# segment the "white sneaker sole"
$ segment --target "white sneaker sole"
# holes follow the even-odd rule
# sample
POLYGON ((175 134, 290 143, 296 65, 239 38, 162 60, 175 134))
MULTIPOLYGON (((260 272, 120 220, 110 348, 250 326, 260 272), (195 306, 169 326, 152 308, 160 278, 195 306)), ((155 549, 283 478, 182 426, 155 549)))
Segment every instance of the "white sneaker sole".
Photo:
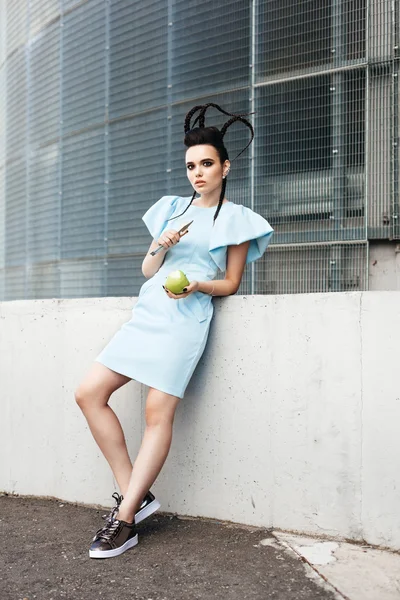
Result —
POLYGON ((137 545, 138 543, 138 533, 136 535, 125 543, 125 544, 118 548, 110 550, 106 550, 102 551, 98 550, 89 550, 89 554, 90 558, 109 558, 114 557, 120 555, 129 549, 137 545))
POLYGON ((135 523, 137 524, 144 520, 145 519, 158 510, 161 506, 160 502, 155 499, 145 507, 137 512, 135 516, 135 523))

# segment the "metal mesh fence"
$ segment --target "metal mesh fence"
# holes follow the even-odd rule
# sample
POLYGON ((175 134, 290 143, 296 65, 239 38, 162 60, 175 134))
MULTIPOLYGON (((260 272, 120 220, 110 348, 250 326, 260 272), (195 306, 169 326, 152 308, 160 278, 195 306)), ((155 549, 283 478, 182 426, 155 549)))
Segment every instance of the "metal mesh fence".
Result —
MULTIPOLYGON (((188 196, 192 193, 184 168, 183 119, 188 109, 197 103, 216 102, 232 112, 253 112, 256 137, 250 149, 232 164, 227 191, 228 199, 254 209, 269 220, 276 231, 271 246, 263 259, 247 267, 239 293, 276 294, 358 290, 368 289, 368 252, 371 241, 400 239, 399 182, 399 3, 388 0, 324 0, 320 2, 285 0, 234 0, 228 4, 219 0, 176 0, 144 2, 120 0, 21 0, 0 4, 0 299, 135 295, 143 281, 140 264, 151 240, 140 218, 150 205, 166 193, 188 196)), ((249 139, 246 127, 231 127, 225 140, 231 157, 236 155, 249 139)), ((211 110, 209 124, 221 125, 225 120, 211 110)))

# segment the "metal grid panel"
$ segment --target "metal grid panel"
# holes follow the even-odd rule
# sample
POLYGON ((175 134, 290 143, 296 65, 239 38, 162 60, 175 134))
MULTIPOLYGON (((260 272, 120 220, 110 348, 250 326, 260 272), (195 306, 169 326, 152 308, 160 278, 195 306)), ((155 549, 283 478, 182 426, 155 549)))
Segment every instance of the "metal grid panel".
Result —
POLYGON ((11 158, 14 155, 21 154, 25 154, 27 142, 27 75, 26 54, 23 47, 10 57, 7 62, 7 98, 6 109, 7 113, 6 130, 7 158, 11 158))
POLYGON ((60 30, 59 21, 47 28, 46 36, 38 36, 31 45, 30 70, 29 124, 30 128, 29 132, 31 145, 42 144, 58 137, 60 125, 60 81, 61 77, 60 70, 60 30))
POLYGON ((106 34, 105 3, 100 3, 96 0, 91 0, 65 16, 63 21, 62 50, 62 111, 63 133, 69 132, 90 126, 96 123, 103 123, 105 116, 105 92, 106 84, 105 80, 106 34))
POLYGON ((257 133, 255 171, 255 209, 267 217, 276 230, 273 243, 289 243, 336 240, 365 239, 364 211, 365 77, 364 71, 354 71, 294 80, 261 87, 257 91, 257 133))
POLYGON ((142 257, 151 241, 148 231, 140 218, 153 203, 165 194, 166 172, 167 118, 166 109, 144 113, 127 121, 117 122, 110 126, 109 145, 108 237, 108 251, 109 255, 137 253, 137 251, 142 257))
POLYGON ((43 261, 58 260, 60 256, 59 226, 60 222, 60 203, 58 173, 59 169, 59 144, 54 144, 37 150, 30 159, 29 166, 29 218, 28 241, 28 251, 29 261, 34 263, 43 261))
POLYGON ((52 0, 29 0, 30 7, 29 12, 29 31, 31 38, 47 25, 53 21, 55 21, 60 14, 61 2, 52 0))
MULTIPOLYGON (((5 192, 5 238, 6 242, 5 253, 6 266, 8 267, 24 265, 26 261, 26 244, 27 196, 26 183, 27 185, 26 160, 20 160, 7 165, 5 192)), ((14 281, 10 272, 6 279, 10 281, 14 281)))
MULTIPOLYGON (((150 239, 140 218, 147 207, 165 193, 192 194, 184 169, 183 116, 196 103, 213 101, 237 113, 255 110, 256 143, 232 165, 227 194, 230 200, 253 207, 271 222, 276 232, 266 257, 247 269, 239 293, 288 293, 368 288, 365 276, 360 275, 366 255, 366 239, 400 237, 398 140, 399 136, 399 4, 388 0, 370 0, 367 20, 366 0, 325 0, 321 3, 262 0, 226 3, 174 0, 169 3, 80 0, 51 3, 46 0, 19 0, 0 7, 0 73, 7 76, 0 102, 0 120, 7 123, 7 179, 0 160, 0 219, 5 218, 4 269, 0 266, 0 298, 31 297, 57 293, 59 273, 63 273, 59 295, 69 296, 137 293, 141 280, 140 265, 150 239), (30 155, 28 186, 24 154, 30 155), (57 244, 62 245, 62 264, 58 264, 57 244), (61 168, 63 197, 57 196, 61 168), (58 83, 62 76, 61 118, 58 83), (29 139, 26 128, 27 114, 30 120, 29 139), (63 130, 57 127, 59 119, 64 120, 63 130), (55 13, 62 7, 61 21, 55 13)), ((231 158, 247 143, 247 130, 238 126, 225 137, 231 158)))
POLYGON ((62 158, 62 201, 61 224, 61 258, 78 258, 103 256, 105 252, 105 185, 104 181, 105 159, 104 131, 91 131, 65 139, 63 143, 62 158))
POLYGON ((109 113, 111 119, 164 105, 167 101, 167 32, 168 28, 167 19, 167 2, 161 3, 157 0, 142 2, 126 2, 126 0, 117 0, 110 5, 110 90, 109 113))
POLYGON ((200 3, 196 0, 173 0, 170 31, 171 41, 171 80, 173 101, 181 101, 187 98, 195 98, 207 94, 212 94, 248 85, 249 81, 250 33, 251 3, 246 0, 235 0, 228 3, 221 0, 205 0, 200 3))
POLYGON ((257 82, 272 78, 281 78, 289 75, 331 69, 339 66, 365 61, 366 49, 366 0, 322 0, 318 2, 307 0, 300 2, 293 0, 269 0, 257 3, 258 10, 257 19, 257 38, 258 54, 256 64, 257 82))
POLYGON ((284 247, 271 246, 267 253, 256 264, 256 293, 263 294, 281 294, 304 293, 361 291, 367 288, 367 255, 368 247, 366 242, 355 244, 328 244, 288 246, 284 247))

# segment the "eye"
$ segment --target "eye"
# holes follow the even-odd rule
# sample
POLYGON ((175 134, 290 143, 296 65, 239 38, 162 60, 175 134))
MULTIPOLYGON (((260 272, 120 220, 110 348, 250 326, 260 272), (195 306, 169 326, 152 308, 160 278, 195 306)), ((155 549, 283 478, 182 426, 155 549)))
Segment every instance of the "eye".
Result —
POLYGON ((204 161, 204 163, 202 164, 211 166, 214 164, 210 161, 204 161))

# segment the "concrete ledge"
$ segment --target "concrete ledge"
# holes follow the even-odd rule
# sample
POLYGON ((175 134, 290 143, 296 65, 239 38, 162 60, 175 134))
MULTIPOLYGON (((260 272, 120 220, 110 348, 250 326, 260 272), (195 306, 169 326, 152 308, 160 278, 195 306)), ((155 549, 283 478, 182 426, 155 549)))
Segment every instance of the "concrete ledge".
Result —
MULTIPOLYGON (((216 309, 207 349, 177 413, 172 451, 155 487, 164 510, 184 515, 211 517, 254 525, 358 540, 400 550, 398 507, 400 503, 400 394, 396 378, 400 332, 400 292, 365 292, 361 293, 233 297, 215 300, 216 309)), ((0 304, 0 378, 3 424, 1 440, 0 490, 22 494, 53 496, 72 501, 108 505, 115 486, 106 463, 92 439, 85 422, 73 399, 74 389, 98 352, 123 322, 129 319, 134 298, 104 298, 98 299, 20 301, 0 304)), ((137 452, 141 439, 146 388, 134 381, 114 394, 111 403, 121 419, 132 456, 137 452)))

